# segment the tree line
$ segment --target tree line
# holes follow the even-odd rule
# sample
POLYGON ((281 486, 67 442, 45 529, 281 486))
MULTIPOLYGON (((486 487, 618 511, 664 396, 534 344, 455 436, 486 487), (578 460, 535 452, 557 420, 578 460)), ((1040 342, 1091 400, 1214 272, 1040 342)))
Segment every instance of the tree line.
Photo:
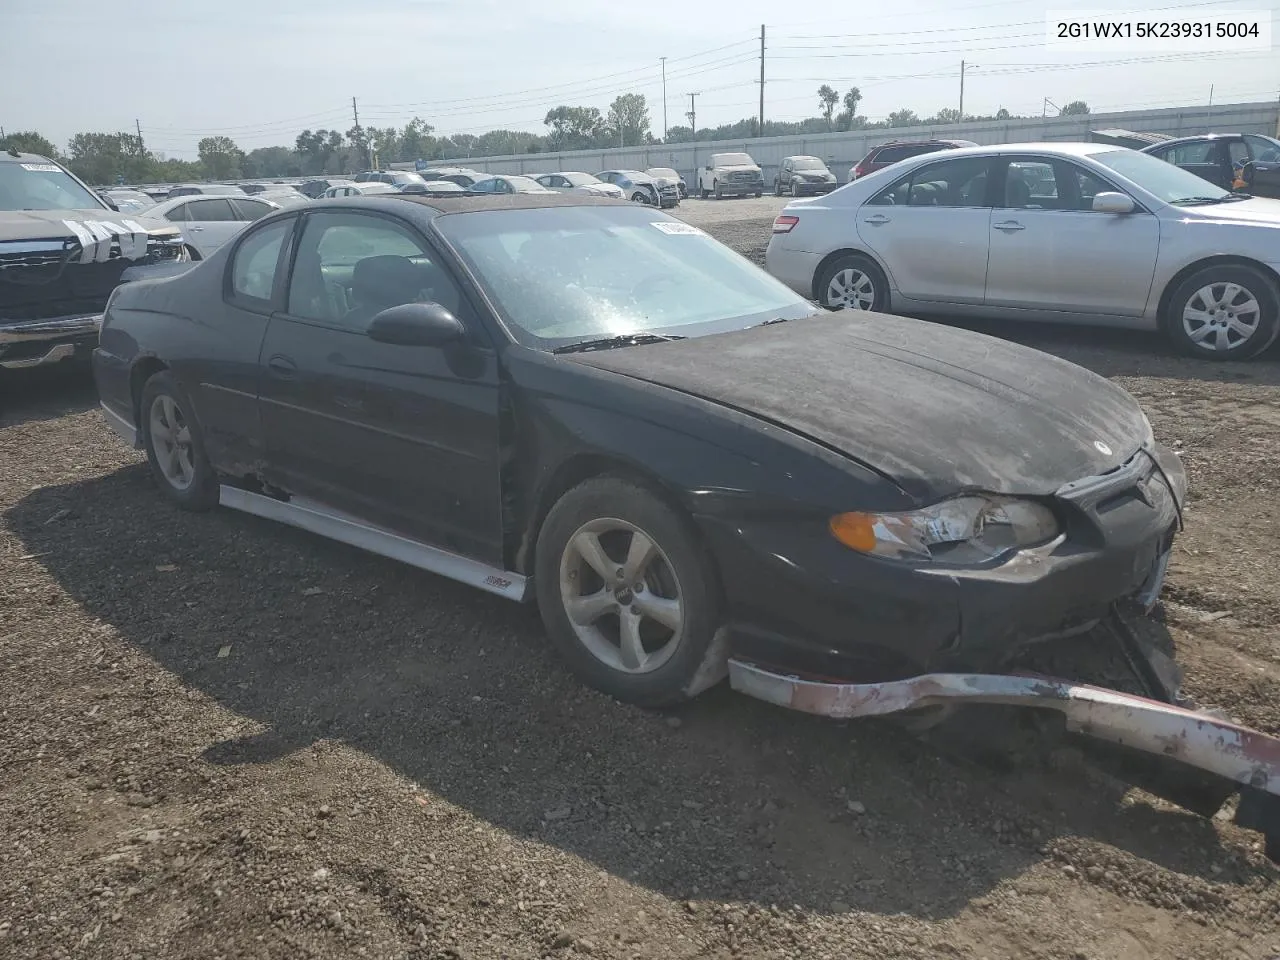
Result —
MULTIPOLYGON (((842 94, 826 83, 817 90, 818 116, 796 121, 766 121, 761 131, 756 117, 694 130, 692 112, 684 114, 691 124, 668 127, 664 141, 654 136, 648 103, 642 94, 625 94, 616 98, 605 112, 595 107, 560 105, 548 111, 543 122, 547 133, 499 129, 479 134, 437 135, 433 126, 416 116, 402 127, 354 126, 344 132, 336 129, 302 130, 292 144, 244 150, 227 136, 210 136, 198 140, 196 161, 175 160, 147 148, 144 138, 134 133, 83 132, 72 137, 63 151, 36 131, 17 132, 0 139, 0 150, 14 149, 60 160, 90 184, 168 182, 314 176, 353 173, 376 165, 421 160, 439 162, 491 156, 762 137, 808 135, 847 130, 870 130, 959 123, 959 110, 947 108, 923 119, 910 109, 900 109, 875 122, 858 113, 863 97, 856 85, 842 94)), ((1081 100, 1062 107, 1061 115, 1088 115, 1089 107, 1081 100)), ((1002 108, 992 116, 964 115, 966 120, 1023 119, 1002 108)))

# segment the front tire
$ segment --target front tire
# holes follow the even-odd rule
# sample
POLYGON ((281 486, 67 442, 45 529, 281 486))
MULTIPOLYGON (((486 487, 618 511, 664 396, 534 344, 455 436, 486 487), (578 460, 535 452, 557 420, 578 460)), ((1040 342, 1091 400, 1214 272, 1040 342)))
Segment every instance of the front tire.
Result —
POLYGON ((723 200, 724 195, 721 186, 717 183, 713 183, 713 187, 715 198, 718 200, 723 200))
POLYGON ((888 286, 884 274, 874 262, 861 254, 853 254, 836 259, 825 267, 815 279, 815 298, 825 307, 830 310, 850 309, 883 312, 888 304, 888 286))
POLYGON ((566 493, 551 509, 538 536, 535 560, 535 581, 540 611, 553 646, 583 682, 624 702, 655 708, 688 700, 700 692, 717 655, 712 642, 720 620, 719 591, 712 562, 687 520, 649 489, 623 478, 603 477, 590 479, 566 493))
POLYGON ((777 198, 783 196, 783 191, 781 181, 776 178, 774 188, 774 194, 777 198))
POLYGON ((219 503, 219 488, 216 474, 208 460, 200 427, 193 414, 190 401, 170 372, 166 370, 154 374, 144 385, 139 410, 143 444, 151 471, 163 495, 182 509, 198 512, 210 510, 219 503))
POLYGON ((1222 264, 1199 270, 1179 284, 1169 299, 1163 322, 1165 332, 1182 353, 1205 359, 1228 360, 1246 360, 1256 356, 1272 345, 1280 331, 1280 293, 1274 280, 1256 268, 1242 264, 1222 264))

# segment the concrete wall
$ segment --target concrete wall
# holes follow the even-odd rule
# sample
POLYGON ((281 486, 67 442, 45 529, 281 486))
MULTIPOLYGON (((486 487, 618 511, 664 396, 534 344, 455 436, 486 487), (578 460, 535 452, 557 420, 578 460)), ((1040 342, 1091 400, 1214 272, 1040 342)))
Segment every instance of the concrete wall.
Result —
POLYGON ((813 155, 824 159, 843 183, 850 168, 875 145, 891 139, 912 139, 940 137, 970 140, 984 145, 1017 142, 1086 140, 1090 130, 1118 128, 1141 132, 1157 132, 1178 136, 1217 131, 1264 133, 1275 136, 1280 128, 1280 105, 1276 101, 1203 107, 1187 107, 1070 117, 1000 121, 977 121, 948 125, 842 132, 821 135, 670 144, 647 147, 549 153, 449 161, 491 173, 534 174, 562 170, 593 172, 609 169, 645 169, 656 166, 676 168, 693 187, 697 165, 714 152, 747 151, 761 166, 769 183, 784 157, 795 155, 813 155))

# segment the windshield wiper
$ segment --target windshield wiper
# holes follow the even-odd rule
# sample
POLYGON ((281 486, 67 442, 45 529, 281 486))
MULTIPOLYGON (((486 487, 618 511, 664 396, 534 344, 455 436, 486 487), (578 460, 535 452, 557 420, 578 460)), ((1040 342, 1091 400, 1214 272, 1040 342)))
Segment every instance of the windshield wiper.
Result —
POLYGON ((1243 194, 1229 194, 1216 197, 1201 196, 1185 197, 1170 202, 1176 205, 1194 205, 1213 204, 1227 202, 1232 202, 1245 199, 1252 199, 1251 195, 1243 194))
POLYGON ((646 333, 636 333, 604 338, 585 340, 563 345, 552 350, 552 354, 560 354, 578 352, 583 352, 686 339, 682 336, 671 336, 646 333))
POLYGON ((778 317, 772 319, 766 320, 758 324, 758 326, 772 325, 782 323, 789 322, 790 318, 784 317, 778 317))

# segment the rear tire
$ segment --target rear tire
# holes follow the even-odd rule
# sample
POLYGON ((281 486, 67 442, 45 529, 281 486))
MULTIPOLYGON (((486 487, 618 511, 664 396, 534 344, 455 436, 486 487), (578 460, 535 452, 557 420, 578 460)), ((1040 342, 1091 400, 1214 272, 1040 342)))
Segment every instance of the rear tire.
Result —
POLYGON ((713 563, 686 519, 648 488, 619 477, 591 478, 563 495, 550 511, 536 540, 535 579, 539 609, 553 646, 581 681, 622 701, 655 708, 688 700, 723 675, 714 639, 720 620, 721 603, 713 563))
POLYGON ((1280 333, 1280 295, 1275 280, 1256 268, 1243 264, 1221 264, 1207 267, 1194 273, 1179 284, 1170 297, 1162 321, 1165 333, 1182 353, 1204 359, 1231 361, 1251 359, 1269 348, 1280 333))
POLYGON ((839 258, 827 265, 818 275, 815 282, 815 298, 828 310, 852 309, 884 312, 888 304, 888 284, 884 274, 872 260, 862 254, 851 254, 839 258))
POLYGON ((216 474, 208 460, 200 427, 192 411, 190 400, 169 371, 163 370, 151 376, 144 385, 139 409, 142 440, 152 474, 163 495, 182 509, 198 512, 210 510, 219 503, 219 486, 216 474))

